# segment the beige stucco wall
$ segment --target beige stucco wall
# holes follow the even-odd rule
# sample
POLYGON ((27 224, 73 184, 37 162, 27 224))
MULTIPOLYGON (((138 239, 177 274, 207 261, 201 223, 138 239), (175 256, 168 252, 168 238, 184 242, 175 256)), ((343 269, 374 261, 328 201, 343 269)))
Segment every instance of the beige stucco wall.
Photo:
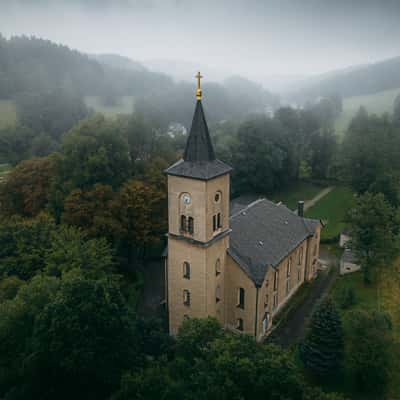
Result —
POLYGON ((255 331, 256 293, 256 288, 253 282, 245 273, 237 263, 227 254, 226 264, 225 287, 225 310, 226 316, 225 325, 230 329, 236 330, 236 323, 238 318, 242 318, 244 328, 243 332, 254 335, 255 331), (244 309, 237 307, 238 299, 238 290, 241 286, 245 291, 245 304, 244 309))
POLYGON ((229 235, 219 237, 210 242, 217 235, 229 229, 229 176, 225 175, 206 182, 198 180, 172 176, 168 176, 169 220, 169 228, 168 251, 167 271, 168 277, 168 301, 170 332, 176 334, 185 316, 200 318, 214 315, 224 326, 225 320, 225 301, 226 251, 229 245, 229 235), (180 229, 180 215, 182 214, 194 217, 194 234, 181 234, 180 229), (221 213, 222 221, 222 228, 213 233, 213 216, 217 213, 221 213), (189 280, 183 277, 183 262, 188 262, 191 267, 191 275, 189 280), (189 290, 191 299, 190 307, 183 303, 183 290, 189 290), (188 193, 191 197, 191 205, 184 205, 181 200, 183 193, 188 193), (221 274, 216 275, 216 261, 220 259, 221 274), (215 202, 215 195, 218 191, 221 197, 220 201, 215 202), (219 286, 220 301, 216 302, 217 288, 219 286), (191 242, 191 238, 201 243, 191 242))
POLYGON ((225 175, 208 181, 203 181, 192 179, 173 176, 168 176, 168 196, 169 218, 169 232, 175 235, 180 235, 180 216, 182 212, 186 215, 194 217, 194 234, 189 236, 194 239, 203 242, 207 242, 217 234, 229 228, 229 175, 225 175), (222 218, 222 228, 217 232, 213 233, 213 215, 220 211, 222 218), (191 204, 187 206, 182 205, 181 198, 184 193, 188 193, 191 197, 191 204), (217 192, 221 192, 222 197, 219 203, 214 202, 214 197, 217 192))

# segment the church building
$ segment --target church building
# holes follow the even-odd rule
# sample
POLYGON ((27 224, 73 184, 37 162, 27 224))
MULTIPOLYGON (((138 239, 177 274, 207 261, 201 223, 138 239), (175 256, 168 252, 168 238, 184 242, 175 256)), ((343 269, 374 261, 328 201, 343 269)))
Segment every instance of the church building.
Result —
POLYGON ((232 168, 216 158, 210 136, 202 104, 202 92, 198 73, 197 103, 183 158, 167 169, 169 218, 168 245, 165 264, 166 286, 166 300, 169 317, 169 328, 172 335, 176 335, 183 320, 191 318, 215 317, 227 329, 252 335, 259 341, 271 330, 273 318, 303 283, 316 277, 321 226, 320 221, 303 217, 302 206, 297 214, 282 204, 276 204, 266 199, 260 199, 247 204, 239 200, 230 202, 230 175, 232 168))

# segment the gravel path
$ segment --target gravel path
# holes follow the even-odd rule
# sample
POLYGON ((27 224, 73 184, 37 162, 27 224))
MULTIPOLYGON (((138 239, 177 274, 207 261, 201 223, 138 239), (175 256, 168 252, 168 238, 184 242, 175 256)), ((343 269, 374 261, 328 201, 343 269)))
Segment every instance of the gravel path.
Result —
POLYGON ((304 211, 305 211, 312 207, 319 201, 334 189, 334 187, 328 187, 324 189, 319 193, 313 199, 305 201, 304 207, 304 211))

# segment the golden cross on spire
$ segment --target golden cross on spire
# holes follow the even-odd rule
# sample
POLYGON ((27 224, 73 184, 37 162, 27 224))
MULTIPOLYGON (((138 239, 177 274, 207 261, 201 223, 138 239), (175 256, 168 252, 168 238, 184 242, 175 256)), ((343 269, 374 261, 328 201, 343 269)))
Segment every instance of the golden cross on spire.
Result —
POLYGON ((203 77, 199 71, 195 77, 197 80, 197 89, 196 94, 197 100, 201 100, 202 98, 201 80, 203 77))

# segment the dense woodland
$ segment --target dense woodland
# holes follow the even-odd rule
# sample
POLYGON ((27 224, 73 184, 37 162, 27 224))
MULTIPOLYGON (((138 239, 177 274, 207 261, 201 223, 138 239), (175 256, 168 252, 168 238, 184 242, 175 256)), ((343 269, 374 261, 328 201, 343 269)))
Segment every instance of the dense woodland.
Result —
MULTIPOLYGON (((0 161, 12 165, 12 170, 0 187, 0 397, 6 400, 33 399, 243 399, 340 400, 342 396, 334 393, 324 394, 317 386, 329 375, 350 364, 357 373, 358 391, 373 390, 383 394, 388 376, 388 355, 385 347, 390 338, 390 320, 384 315, 354 314, 350 350, 343 347, 343 330, 336 308, 352 302, 351 292, 343 294, 343 304, 338 305, 329 299, 321 304, 311 321, 310 332, 295 355, 270 343, 257 345, 252 338, 227 333, 212 319, 186 321, 176 339, 168 337, 162 313, 159 319, 143 320, 136 315, 141 272, 150 258, 159 256, 162 249, 167 219, 166 179, 163 170, 182 155, 186 137, 184 132, 170 133, 167 128, 172 121, 186 125, 193 112, 193 90, 189 85, 172 83, 166 76, 149 77, 149 82, 157 87, 157 93, 140 93, 131 70, 117 77, 111 70, 84 56, 48 42, 25 38, 15 38, 10 40, 0 39, 0 95, 17 99, 18 125, 0 130, 0 161), (82 99, 82 90, 107 92, 106 83, 115 80, 122 89, 143 97, 134 113, 109 119, 88 110, 82 99), (380 378, 378 384, 370 388, 371 376, 380 378), (367 357, 372 348, 375 353, 374 363, 367 357), (65 74, 53 75, 55 71, 69 71, 69 79, 65 74), (63 68, 49 67, 61 63, 63 68), (41 51, 40 63, 35 57, 41 51)), ((341 111, 341 100, 336 96, 326 97, 302 109, 280 108, 270 117, 261 112, 267 95, 255 87, 249 93, 247 80, 241 96, 234 87, 244 82, 234 78, 227 86, 204 87, 207 97, 205 105, 218 157, 233 166, 232 196, 250 193, 270 194, 302 179, 327 180, 349 184, 358 195, 357 204, 348 217, 354 233, 353 246, 364 266, 366 283, 371 282, 385 261, 397 255, 398 237, 397 210, 399 203, 400 98, 396 100, 393 114, 377 117, 361 108, 342 141, 333 132, 333 121, 341 111)), ((145 86, 146 79, 137 79, 145 86)))

